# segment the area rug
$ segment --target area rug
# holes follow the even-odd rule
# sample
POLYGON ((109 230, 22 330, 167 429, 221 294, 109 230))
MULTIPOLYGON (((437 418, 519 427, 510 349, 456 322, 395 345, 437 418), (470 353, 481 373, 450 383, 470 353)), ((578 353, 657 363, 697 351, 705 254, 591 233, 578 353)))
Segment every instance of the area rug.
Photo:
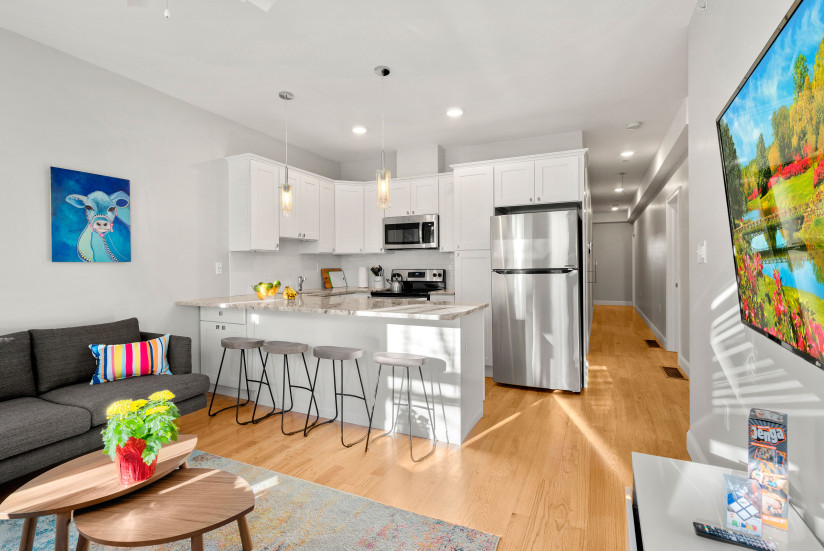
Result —
MULTIPOLYGON (((339 551, 350 550, 411 551, 415 550, 490 551, 497 549, 499 538, 493 535, 381 504, 374 501, 258 467, 196 450, 189 461, 191 467, 220 469, 237 474, 250 484, 256 494, 256 508, 248 517, 255 551, 339 551)), ((204 535, 204 547, 208 550, 230 550, 241 549, 236 522, 204 535)), ((23 520, 0 520, 0 550, 18 549, 23 520)), ((39 518, 34 547, 36 551, 51 551, 54 547, 54 515, 39 518)), ((191 543, 187 540, 150 548, 159 551, 188 551, 191 543)), ((77 532, 72 523, 70 549, 76 548, 77 532)), ((92 543, 90 549, 99 551, 115 549, 92 543)))

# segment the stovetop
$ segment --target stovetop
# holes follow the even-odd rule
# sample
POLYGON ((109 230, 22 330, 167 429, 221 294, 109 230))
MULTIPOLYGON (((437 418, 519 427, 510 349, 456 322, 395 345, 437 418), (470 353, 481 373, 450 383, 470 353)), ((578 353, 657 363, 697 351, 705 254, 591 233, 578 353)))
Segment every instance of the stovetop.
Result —
POLYGON ((372 291, 370 295, 374 297, 391 298, 423 298, 430 299, 430 292, 446 289, 446 270, 442 269, 417 269, 413 270, 403 269, 393 269, 391 275, 394 276, 399 275, 402 279, 403 290, 399 293, 394 293, 388 290, 384 291, 372 291))

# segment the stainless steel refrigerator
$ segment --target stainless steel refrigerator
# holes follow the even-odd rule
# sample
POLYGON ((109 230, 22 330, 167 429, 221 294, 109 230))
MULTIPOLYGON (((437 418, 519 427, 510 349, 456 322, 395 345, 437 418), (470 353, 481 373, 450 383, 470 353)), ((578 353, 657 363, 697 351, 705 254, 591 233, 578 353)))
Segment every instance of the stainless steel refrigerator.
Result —
POLYGON ((584 379, 584 367, 582 345, 582 285, 580 267, 579 213, 578 209, 493 216, 491 223, 493 377, 496 382, 530 387, 580 392, 584 379))

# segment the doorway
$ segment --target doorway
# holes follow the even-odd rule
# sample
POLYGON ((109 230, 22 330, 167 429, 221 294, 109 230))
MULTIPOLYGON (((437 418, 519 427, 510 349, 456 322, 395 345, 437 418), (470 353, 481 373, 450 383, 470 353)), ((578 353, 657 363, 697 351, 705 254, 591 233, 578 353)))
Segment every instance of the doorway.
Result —
POLYGON ((670 351, 680 354, 681 293, 680 284, 680 211, 680 188, 674 191, 666 200, 666 228, 667 250, 666 280, 667 284, 666 299, 666 348, 670 351))

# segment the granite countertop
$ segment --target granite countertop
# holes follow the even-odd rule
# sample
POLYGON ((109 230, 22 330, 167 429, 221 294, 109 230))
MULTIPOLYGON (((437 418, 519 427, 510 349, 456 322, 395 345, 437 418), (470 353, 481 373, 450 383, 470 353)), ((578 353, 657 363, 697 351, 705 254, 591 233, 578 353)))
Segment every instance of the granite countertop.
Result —
MULTIPOLYGON (((344 287, 346 288, 322 289, 310 289, 299 292, 300 295, 323 296, 335 296, 358 293, 368 293, 374 290, 386 291, 389 288, 379 288, 381 289, 365 287, 344 287)), ((430 295, 454 296, 455 292, 454 289, 444 289, 446 290, 435 291, 431 291, 430 295)))
POLYGON ((303 294, 293 301, 284 300, 281 296, 260 300, 254 295, 210 298, 176 302, 178 306, 211 307, 226 309, 241 309, 259 311, 273 311, 355 316, 429 320, 454 320, 481 310, 489 306, 485 303, 465 303, 457 304, 439 301, 428 301, 421 299, 389 299, 365 297, 355 297, 344 294, 328 296, 320 296, 309 294, 303 294))

